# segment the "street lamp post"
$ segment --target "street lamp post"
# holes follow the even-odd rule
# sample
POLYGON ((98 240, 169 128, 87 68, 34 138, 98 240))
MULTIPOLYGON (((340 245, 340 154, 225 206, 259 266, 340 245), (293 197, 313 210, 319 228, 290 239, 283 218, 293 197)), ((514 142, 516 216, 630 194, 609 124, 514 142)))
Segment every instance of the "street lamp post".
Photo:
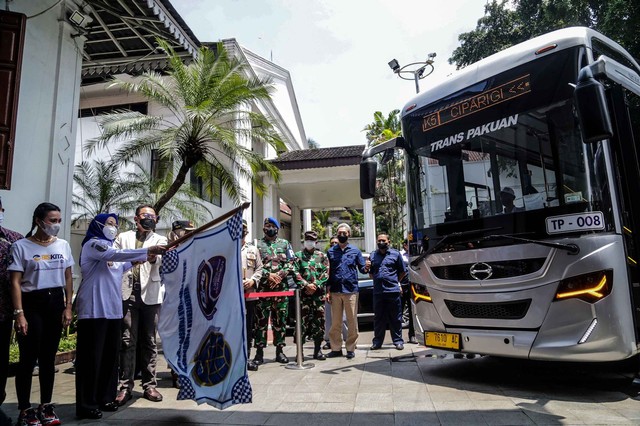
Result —
MULTIPOLYGON (((429 53, 426 60, 422 62, 416 62, 410 63, 402 67, 394 57, 388 64, 392 71, 401 78, 407 80, 414 80, 417 94, 420 93, 419 80, 429 76, 434 70, 433 63, 437 53, 429 53)), ((431 195, 431 188, 430 184, 429 173, 427 172, 425 176, 425 184, 426 188, 428 219, 430 224, 433 223, 431 208, 432 204, 431 195)))
POLYGON ((421 62, 416 62, 410 63, 401 67, 396 59, 392 59, 388 64, 391 69, 395 73, 401 78, 407 80, 414 80, 415 83, 416 93, 420 93, 419 80, 424 78, 431 74, 434 70, 433 63, 437 53, 429 53, 426 60, 421 62))

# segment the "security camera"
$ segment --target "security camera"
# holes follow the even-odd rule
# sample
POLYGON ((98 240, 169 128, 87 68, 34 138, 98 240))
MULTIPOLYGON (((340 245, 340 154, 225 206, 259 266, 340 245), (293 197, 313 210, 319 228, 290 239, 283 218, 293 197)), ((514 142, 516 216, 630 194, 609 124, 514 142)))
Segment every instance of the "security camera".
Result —
POLYGON ((431 52, 433 53, 429 53, 427 56, 427 59, 432 59, 436 57, 436 53, 435 52, 431 52))
POLYGON ((397 73, 400 68, 400 66, 397 60, 396 59, 392 59, 388 64, 392 71, 397 73))

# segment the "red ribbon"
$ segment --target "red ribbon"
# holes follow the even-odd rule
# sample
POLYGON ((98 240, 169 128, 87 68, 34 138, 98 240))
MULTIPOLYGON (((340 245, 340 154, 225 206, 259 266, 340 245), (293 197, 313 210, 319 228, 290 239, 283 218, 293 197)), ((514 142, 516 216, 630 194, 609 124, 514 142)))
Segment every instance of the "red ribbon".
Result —
POLYGON ((291 290, 290 291, 272 292, 261 292, 245 293, 244 297, 247 298, 259 298, 274 297, 289 296, 293 296, 295 291, 291 290))

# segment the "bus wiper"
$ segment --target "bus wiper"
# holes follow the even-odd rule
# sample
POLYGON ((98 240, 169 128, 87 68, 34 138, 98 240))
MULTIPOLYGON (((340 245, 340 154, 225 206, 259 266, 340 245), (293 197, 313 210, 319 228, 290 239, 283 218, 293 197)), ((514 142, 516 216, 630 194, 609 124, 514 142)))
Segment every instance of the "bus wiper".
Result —
POLYGON ((495 227, 493 228, 482 229, 459 232, 454 232, 446 235, 441 239, 431 248, 427 250, 420 254, 417 258, 410 262, 410 265, 416 267, 423 260, 429 255, 439 248, 443 246, 450 238, 458 237, 480 233, 484 232, 500 230, 503 227, 495 227))
POLYGON ((524 238, 512 236, 513 235, 489 235, 481 239, 484 240, 492 240, 504 238, 522 242, 530 243, 559 249, 563 250, 567 250, 568 254, 575 255, 579 253, 580 251, 579 247, 575 244, 565 244, 559 243, 547 242, 524 238))

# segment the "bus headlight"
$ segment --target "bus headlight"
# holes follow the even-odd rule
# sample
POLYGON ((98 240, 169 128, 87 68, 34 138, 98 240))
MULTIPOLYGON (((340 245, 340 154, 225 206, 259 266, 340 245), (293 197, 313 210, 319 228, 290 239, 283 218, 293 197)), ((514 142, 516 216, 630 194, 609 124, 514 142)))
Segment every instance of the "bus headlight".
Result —
POLYGON ((562 300, 572 298, 578 298, 587 302, 593 303, 605 297, 611 293, 612 287, 613 270, 605 270, 581 275, 565 279, 560 282, 554 300, 562 300))
POLYGON ((412 296, 415 304, 421 301, 432 302, 432 299, 426 287, 420 284, 411 282, 411 286, 412 296))

